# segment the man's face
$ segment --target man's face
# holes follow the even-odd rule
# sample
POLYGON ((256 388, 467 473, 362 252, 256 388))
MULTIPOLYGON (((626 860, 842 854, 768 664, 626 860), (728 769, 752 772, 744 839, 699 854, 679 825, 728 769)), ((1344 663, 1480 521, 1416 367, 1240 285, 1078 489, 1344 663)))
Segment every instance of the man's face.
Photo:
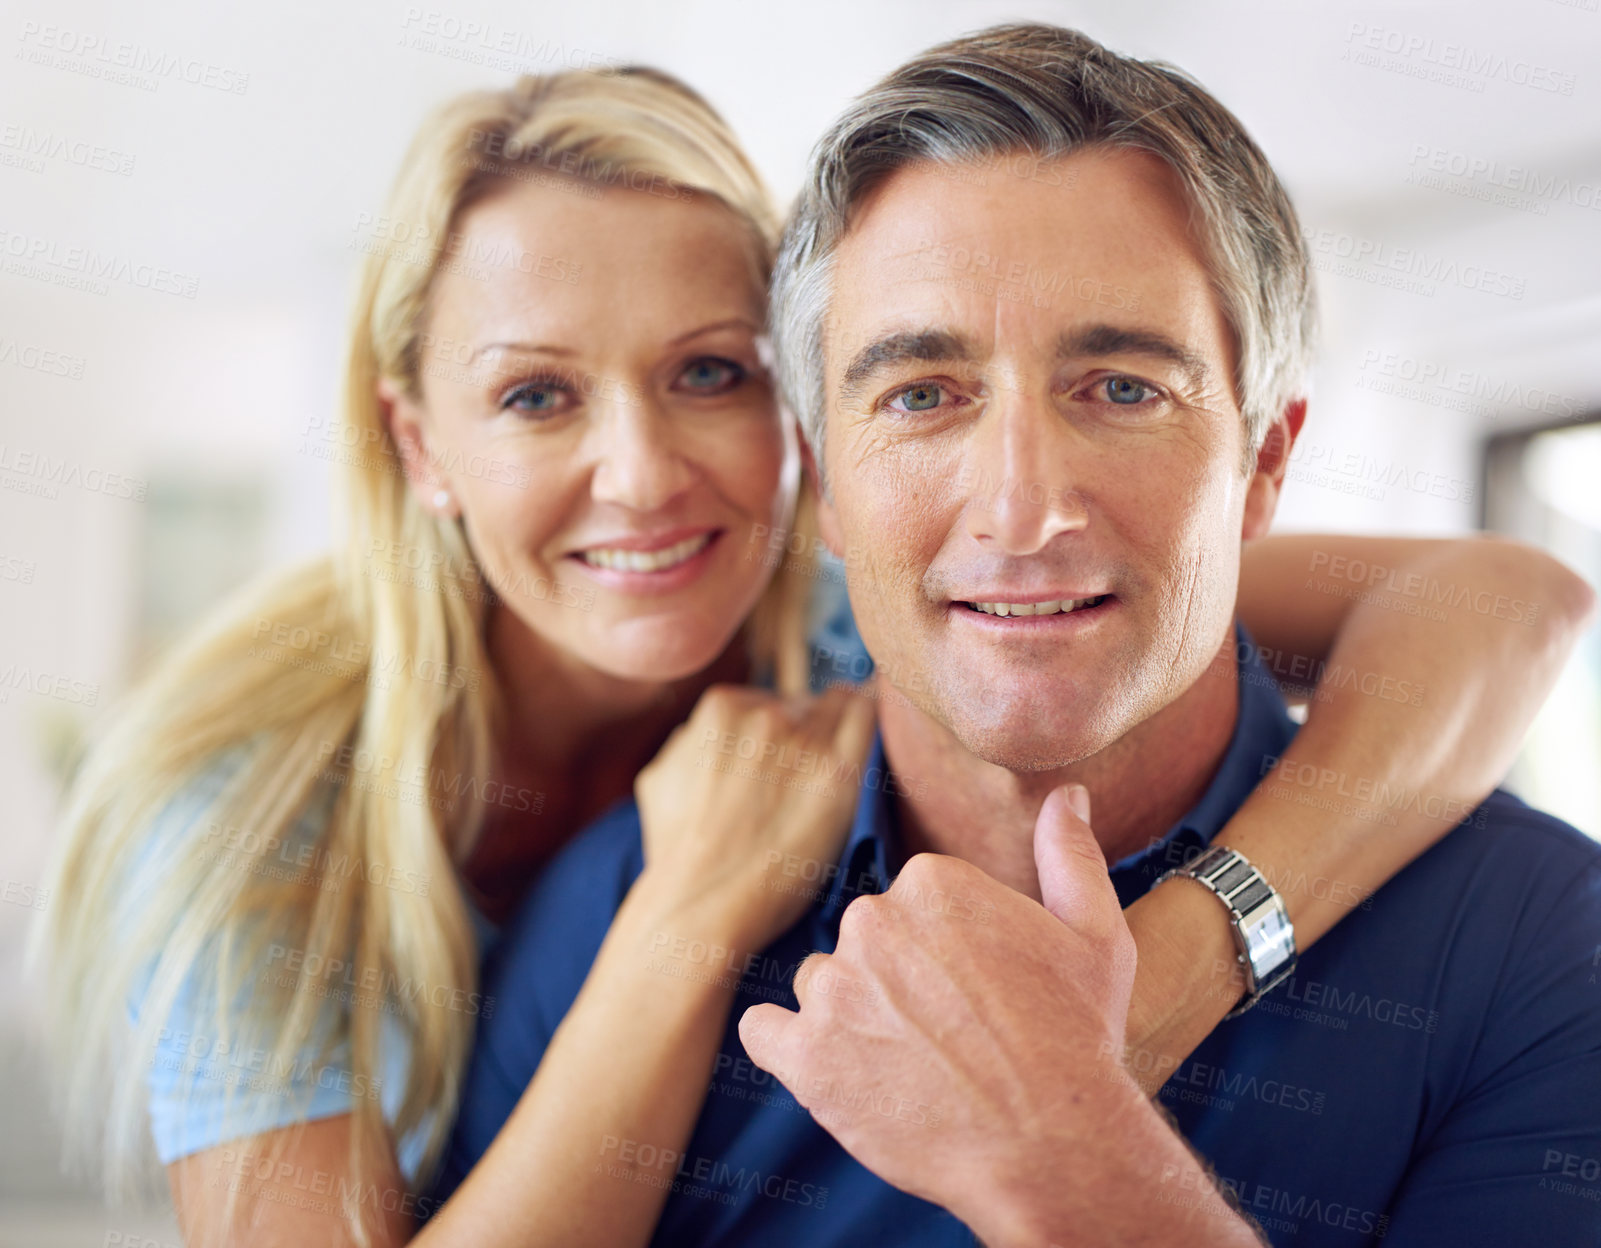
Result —
POLYGON ((1063 766, 1098 752, 1189 689, 1229 635, 1242 537, 1266 530, 1274 489, 1240 470, 1245 434, 1232 386, 1236 347, 1214 293, 1177 179, 1155 156, 1092 148, 1053 161, 1009 160, 970 168, 922 164, 899 170, 865 200, 837 254, 826 335, 825 535, 846 559, 851 603, 864 641, 888 680, 978 757, 1017 772, 1063 766), (1062 610, 1043 615, 1034 606, 1066 600, 1062 610))

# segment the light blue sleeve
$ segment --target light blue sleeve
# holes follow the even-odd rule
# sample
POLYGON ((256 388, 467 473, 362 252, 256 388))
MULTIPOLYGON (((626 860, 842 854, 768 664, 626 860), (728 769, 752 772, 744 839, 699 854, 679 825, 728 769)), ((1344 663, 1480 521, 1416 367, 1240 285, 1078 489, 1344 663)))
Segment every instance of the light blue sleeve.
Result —
MULTIPOLYGON (((216 995, 203 966, 198 966, 182 986, 162 1027, 148 1070, 149 1116, 159 1159, 163 1164, 247 1135, 350 1112, 358 1095, 383 1097, 390 1079, 357 1080, 351 1073, 348 1048, 342 1039, 325 1048, 322 1041, 344 1034, 342 1010, 336 1000, 326 999, 316 1021, 312 1039, 292 1062, 274 1063, 269 1052, 242 1039, 236 1025, 219 1035, 216 995)), ((228 854, 227 836, 215 829, 196 826, 240 762, 237 757, 218 762, 169 804, 157 819, 134 867, 134 895, 139 895, 138 875, 158 871, 175 853, 228 854)), ((244 1018, 253 982, 284 973, 282 945, 267 945, 261 963, 227 1013, 230 1019, 244 1018)), ((330 804, 321 793, 292 829, 292 837, 316 838, 329 814, 330 804)), ((130 1012, 137 1019, 151 974, 130 1000, 130 1012)))
POLYGON ((208 994, 196 991, 193 984, 186 984, 164 1026, 148 1074, 150 1121, 159 1159, 164 1164, 244 1136, 353 1111, 352 1087, 359 1086, 350 1074, 348 1052, 342 1041, 330 1049, 319 1066, 320 1045, 310 1045, 291 1063, 275 1066, 264 1049, 213 1038, 213 1015, 208 994))
MULTIPOLYGON (((377 1075, 358 1078, 352 1071, 346 1035, 346 1009, 334 995, 324 999, 311 1039, 292 1062, 275 1065, 265 1048, 226 1043, 216 1035, 216 997, 202 966, 183 984, 166 1019, 148 1072, 149 1116, 158 1156, 162 1164, 253 1134, 352 1112, 359 1096, 378 1099, 387 1123, 396 1121, 412 1060, 409 1039, 397 1015, 385 1012, 380 1022, 377 1075)), ((244 758, 236 754, 208 770, 162 811, 134 868, 133 896, 139 895, 139 873, 158 872, 178 853, 228 854, 227 836, 197 825, 244 758)), ((331 813, 338 789, 325 783, 284 840, 292 847, 317 843, 331 813)), ((260 963, 228 1013, 242 1019, 249 1003, 250 984, 291 973, 283 945, 266 942, 260 963)), ((427 1119, 396 1145, 398 1162, 407 1181, 416 1181, 429 1125, 427 1119)), ((498 930, 468 901, 482 955, 498 937, 498 930)), ((129 1004, 135 1019, 144 993, 142 989, 129 1004)), ((296 859, 292 849, 280 856, 288 864, 296 859)))

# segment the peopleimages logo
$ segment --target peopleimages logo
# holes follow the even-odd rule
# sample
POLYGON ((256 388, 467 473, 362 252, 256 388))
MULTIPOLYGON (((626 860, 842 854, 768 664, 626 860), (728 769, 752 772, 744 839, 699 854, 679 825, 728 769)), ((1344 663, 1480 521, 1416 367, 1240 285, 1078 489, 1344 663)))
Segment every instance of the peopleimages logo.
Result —
MULTIPOLYGON (((1397 487, 1450 502, 1472 503, 1476 490, 1473 484, 1432 470, 1409 467, 1388 458, 1381 459, 1358 451, 1344 451, 1332 446, 1298 442, 1290 454, 1290 479, 1322 485, 1329 483, 1321 474, 1364 488, 1367 496, 1382 499, 1389 487, 1397 487)), ((1355 488, 1344 492, 1355 493, 1355 488)))
POLYGON ((617 1177, 627 1177, 642 1181, 656 1179, 669 1188, 690 1195, 701 1195, 699 1191, 680 1189, 679 1184, 700 1185, 715 1198, 732 1197, 739 1193, 750 1193, 800 1206, 821 1209, 826 1206, 829 1194, 828 1187, 794 1179, 775 1172, 733 1165, 718 1158, 683 1153, 647 1142, 604 1134, 599 1155, 617 1168, 617 1177))
POLYGON ((1515 409, 1558 419, 1572 419, 1584 414, 1584 404, 1575 396, 1457 366, 1404 353, 1370 348, 1364 351, 1357 385, 1361 388, 1433 406, 1492 418, 1515 409))
POLYGON ((1231 1109, 1242 1099, 1250 1099, 1288 1110, 1321 1116, 1326 1108, 1327 1096, 1325 1092, 1270 1078, 1260 1078, 1253 1072, 1232 1071, 1191 1058, 1181 1064, 1160 1091, 1164 1100, 1176 1099, 1231 1109))
POLYGON ((1542 609, 1541 603, 1517 599, 1487 589, 1447 582, 1419 573, 1408 573, 1397 579, 1399 569, 1320 550, 1313 553, 1308 569, 1314 576, 1304 587, 1319 589, 1318 574, 1330 581, 1345 581, 1369 592, 1377 590, 1432 604, 1436 603, 1456 609, 1465 607, 1479 614, 1531 625, 1539 619, 1542 609))
POLYGON ((617 71, 624 66, 615 56, 553 41, 546 34, 498 26, 494 23, 461 18, 434 8, 408 7, 401 23, 400 46, 440 54, 484 66, 515 69, 539 66, 547 71, 562 68, 595 72, 617 71))
POLYGON ((76 705, 95 706, 98 698, 98 683, 79 680, 42 670, 36 671, 28 665, 12 662, 0 670, 0 702, 6 701, 4 690, 25 690, 41 696, 76 705))
POLYGON ((1303 238, 1314 254, 1314 265, 1321 271, 1332 271, 1340 275, 1370 280, 1370 274, 1396 280, 1378 282, 1432 296, 1434 288, 1422 283, 1436 283, 1522 301, 1528 279, 1482 265, 1415 248, 1408 248, 1329 229, 1303 228, 1303 238))
POLYGON ((1231 1193, 1241 1208, 1247 1210, 1265 1230, 1296 1234, 1304 1222, 1374 1238, 1384 1239, 1389 1225, 1389 1215, 1322 1195, 1303 1193, 1218 1174, 1209 1177, 1192 1167, 1181 1173, 1177 1167, 1163 1166, 1158 1199, 1165 1203, 1180 1203, 1183 1192, 1198 1191, 1203 1183, 1213 1183, 1231 1193))
POLYGON ((244 94, 249 84, 249 74, 197 58, 177 55, 141 44, 28 20, 21 23, 19 59, 155 91, 165 79, 235 94, 244 94))
POLYGON ((274 943, 269 946, 265 977, 273 975, 282 986, 358 994, 352 999, 366 1006, 393 1006, 389 1012, 423 1004, 489 1018, 493 1016, 495 999, 448 984, 433 984, 397 975, 391 968, 375 966, 362 967, 345 960, 274 943))
POLYGON ((1137 292, 1095 277, 1042 267, 1027 259, 995 255, 958 244, 931 239, 923 241, 913 254, 925 267, 917 274, 924 279, 945 282, 1039 307, 1049 306, 1051 296, 1064 293, 1080 300, 1131 311, 1138 310, 1140 300, 1137 292))
POLYGON ((0 337, 0 365, 76 380, 83 378, 86 366, 85 358, 34 344, 0 337))
POLYGON ((1416 78, 1482 91, 1486 82, 1498 81, 1565 96, 1574 95, 1576 75, 1495 49, 1475 49, 1464 44, 1407 31, 1360 22, 1349 23, 1343 59, 1358 64, 1397 71, 1416 78))
POLYGON ((6 273, 35 278, 100 294, 108 292, 108 282, 124 283, 137 288, 192 299, 198 295, 198 277, 155 264, 134 261, 127 257, 104 253, 84 244, 64 245, 55 240, 8 229, 0 225, 0 256, 6 273))
POLYGON ((112 497, 144 502, 148 487, 145 481, 66 458, 54 459, 42 452, 19 448, 0 442, 0 488, 57 499, 59 488, 75 488, 112 497))
POLYGON ((1564 202, 1580 208, 1601 211, 1601 183, 1580 181, 1564 176, 1541 173, 1526 166, 1508 164, 1489 157, 1415 142, 1409 161, 1415 172, 1449 176, 1491 190, 1500 190, 1528 196, 1537 201, 1564 202))
POLYGON ((19 124, 6 124, 0 131, 0 146, 35 164, 40 172, 45 160, 60 160, 80 167, 126 176, 134 171, 136 157, 103 145, 69 138, 49 130, 41 131, 19 124))

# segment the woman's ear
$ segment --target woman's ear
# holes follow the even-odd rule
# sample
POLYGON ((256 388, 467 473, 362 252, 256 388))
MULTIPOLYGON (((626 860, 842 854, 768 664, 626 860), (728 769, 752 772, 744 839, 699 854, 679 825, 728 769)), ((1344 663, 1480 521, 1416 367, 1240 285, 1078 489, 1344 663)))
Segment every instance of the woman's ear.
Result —
POLYGON ((424 510, 443 517, 453 518, 460 513, 455 497, 436 466, 437 458, 430 454, 424 411, 419 403, 391 378, 379 378, 376 389, 380 412, 400 455, 410 491, 424 510))

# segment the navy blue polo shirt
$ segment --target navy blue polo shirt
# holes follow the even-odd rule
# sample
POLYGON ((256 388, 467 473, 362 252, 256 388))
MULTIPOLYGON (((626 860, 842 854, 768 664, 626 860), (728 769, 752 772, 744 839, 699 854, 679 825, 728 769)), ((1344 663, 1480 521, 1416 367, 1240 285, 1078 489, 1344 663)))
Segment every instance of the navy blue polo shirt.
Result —
MULTIPOLYGON (((1302 958, 1295 974, 1248 1014, 1221 1024, 1160 1090, 1160 1104, 1276 1245, 1601 1245, 1601 845, 1500 790, 1458 828, 1350 914, 1302 958)), ((732 965, 743 977, 700 1118, 677 1170, 653 1244, 695 1246, 976 1245, 975 1236, 948 1211, 895 1189, 854 1161, 775 1080, 751 1064, 736 1034, 745 1007, 768 1000, 797 1008, 789 984, 794 968, 810 951, 835 948, 840 912, 858 892, 883 890, 901 864, 893 778, 875 741, 840 867, 826 879, 795 882, 818 893, 810 912, 758 958, 732 965)), ((438 1195, 451 1193, 506 1121, 585 978, 614 913, 643 865, 637 808, 622 803, 573 840, 546 870, 486 967, 485 989, 500 1005, 481 1025, 438 1195)), ((1125 906, 1144 893, 1160 873, 1211 841, 1296 733, 1271 678, 1242 643, 1236 728, 1207 791, 1177 825, 1110 870, 1125 906)), ((1351 801, 1351 781, 1308 780, 1284 790, 1290 802, 1351 801)), ((713 970, 728 971, 716 953, 685 950, 669 961, 678 970, 702 957, 713 970)), ((626 1145, 595 1141, 597 1165, 650 1157, 619 1158, 626 1145)), ((1185 1201, 1194 1193, 1155 1184, 1148 1199, 1185 1201)), ((1339 884, 1309 879, 1285 885, 1338 894, 1339 884)), ((1401 805, 1424 795, 1390 794, 1401 805)))

